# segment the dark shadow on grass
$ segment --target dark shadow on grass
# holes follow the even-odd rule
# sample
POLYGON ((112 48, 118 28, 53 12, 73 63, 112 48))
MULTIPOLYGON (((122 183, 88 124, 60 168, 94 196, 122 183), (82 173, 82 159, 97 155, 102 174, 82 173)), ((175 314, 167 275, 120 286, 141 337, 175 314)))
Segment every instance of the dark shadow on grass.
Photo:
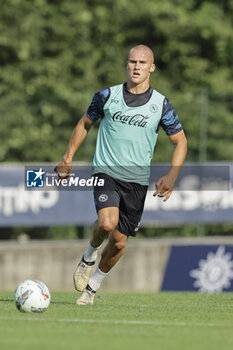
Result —
POLYGON ((14 302, 14 299, 0 299, 0 302, 14 302))

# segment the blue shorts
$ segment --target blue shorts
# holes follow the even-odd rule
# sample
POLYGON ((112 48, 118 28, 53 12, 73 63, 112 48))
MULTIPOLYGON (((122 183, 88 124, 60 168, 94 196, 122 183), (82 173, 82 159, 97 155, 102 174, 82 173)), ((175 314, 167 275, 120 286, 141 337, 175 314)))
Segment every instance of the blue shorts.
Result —
POLYGON ((136 232, 138 231, 141 218, 143 210, 148 186, 146 186, 136 183, 121 181, 103 173, 94 174, 99 178, 104 180, 104 186, 94 186, 94 199, 95 205, 97 212, 102 209, 108 207, 119 207, 119 220, 117 228, 120 232, 128 236, 136 236, 136 232))

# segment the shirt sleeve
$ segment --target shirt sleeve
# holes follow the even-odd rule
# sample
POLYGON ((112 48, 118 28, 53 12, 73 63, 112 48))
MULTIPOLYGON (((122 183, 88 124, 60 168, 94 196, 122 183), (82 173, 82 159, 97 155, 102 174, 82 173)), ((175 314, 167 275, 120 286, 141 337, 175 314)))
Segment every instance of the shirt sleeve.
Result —
POLYGON ((163 107, 162 118, 161 116, 160 124, 168 136, 174 135, 175 134, 184 129, 179 121, 178 116, 173 106, 167 98, 165 96, 163 107))
POLYGON ((110 96, 110 89, 108 88, 105 89, 100 91, 95 94, 89 107, 88 108, 86 113, 89 118, 90 119, 94 122, 100 118, 103 118, 104 114, 104 110, 103 109, 105 104, 109 98, 110 96))

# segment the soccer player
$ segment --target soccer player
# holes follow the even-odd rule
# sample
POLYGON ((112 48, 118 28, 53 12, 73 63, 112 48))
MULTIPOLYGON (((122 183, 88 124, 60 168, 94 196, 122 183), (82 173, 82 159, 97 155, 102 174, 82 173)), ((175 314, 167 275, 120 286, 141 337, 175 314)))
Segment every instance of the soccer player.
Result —
POLYGON ((166 97, 150 87, 150 75, 155 71, 154 56, 152 50, 146 45, 137 45, 129 51, 127 63, 128 79, 126 83, 107 88, 96 93, 87 111, 79 121, 73 132, 66 152, 61 162, 55 169, 61 179, 69 175, 74 154, 87 135, 90 128, 95 121, 101 119, 97 138, 96 149, 93 161, 93 170, 92 174, 104 179, 104 186, 94 186, 94 199, 98 217, 94 224, 92 234, 87 248, 74 273, 74 284, 76 289, 82 293, 76 303, 80 305, 93 304, 95 295, 105 277, 123 254, 126 242, 129 236, 135 236, 138 229, 142 213, 150 175, 150 165, 157 139, 159 126, 163 128, 174 145, 174 151, 169 172, 156 182, 154 196, 162 197, 165 202, 171 194, 180 169, 184 161, 187 150, 187 141, 182 127, 173 106, 166 97), (106 238, 108 238, 107 244, 103 250, 100 262, 93 275, 91 276, 92 267, 96 262, 98 249, 106 238))

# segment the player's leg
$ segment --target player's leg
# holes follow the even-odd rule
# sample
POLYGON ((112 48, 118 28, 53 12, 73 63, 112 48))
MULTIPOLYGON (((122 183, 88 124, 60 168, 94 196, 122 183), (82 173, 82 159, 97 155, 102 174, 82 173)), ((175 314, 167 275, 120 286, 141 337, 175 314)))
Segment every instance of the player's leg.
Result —
POLYGON ((99 264, 99 268, 102 272, 107 273, 111 270, 111 269, 117 262, 124 253, 125 249, 125 246, 128 238, 129 237, 124 234, 123 234, 118 230, 116 229, 115 231, 111 232, 109 236, 109 240, 102 253, 101 259, 99 264))
POLYGON ((120 258, 124 252, 124 249, 128 236, 135 236, 138 229, 144 205, 147 190, 147 186, 136 184, 122 182, 118 182, 117 193, 121 193, 121 201, 119 207, 119 219, 117 229, 111 232, 109 236, 109 241, 102 254, 102 257, 99 265, 94 274, 90 279, 86 288, 81 296, 77 301, 77 304, 87 305, 93 303, 96 290, 100 287, 101 283, 108 274, 110 270, 120 258))
POLYGON ((92 268, 97 258, 97 253, 99 248, 103 242, 115 228, 118 222, 119 216, 119 209, 116 207, 107 207, 99 210, 98 215, 98 220, 94 223, 91 238, 87 248, 85 252, 74 273, 73 277, 75 289, 79 291, 83 291, 87 285, 92 272, 92 268))
POLYGON ((116 205, 111 207, 107 207, 103 208, 98 211, 98 219, 95 223, 90 242, 93 247, 99 247, 106 238, 108 238, 110 233, 114 231, 118 223, 119 219, 119 209, 116 205))
POLYGON ((96 291, 100 288, 101 284, 111 269, 117 262, 123 254, 125 249, 125 245, 128 237, 117 230, 113 230, 109 235, 109 240, 102 253, 101 259, 98 267, 93 275, 90 279, 85 289, 80 297, 76 302, 79 305, 84 305, 93 304, 96 291))

